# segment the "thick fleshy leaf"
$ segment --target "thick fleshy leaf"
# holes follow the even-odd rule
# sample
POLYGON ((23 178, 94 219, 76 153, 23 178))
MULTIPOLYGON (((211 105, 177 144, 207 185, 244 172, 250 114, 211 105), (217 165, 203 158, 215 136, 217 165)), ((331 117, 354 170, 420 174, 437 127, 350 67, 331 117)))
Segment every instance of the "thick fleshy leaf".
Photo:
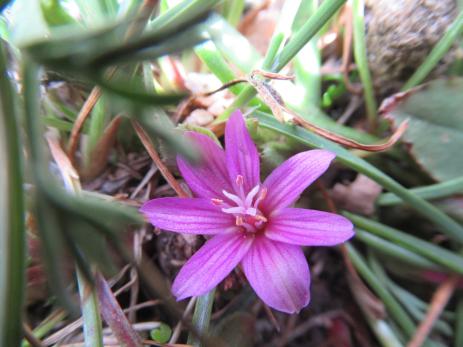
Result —
POLYGON ((195 253, 181 269, 174 282, 171 290, 178 300, 193 296, 198 296, 204 294, 213 288, 227 276, 239 263, 251 247, 254 239, 238 232, 228 234, 215 236, 204 244, 199 251, 195 253))
POLYGON ((256 238, 250 250, 243 259, 242 264, 245 275, 258 296, 269 306, 280 311, 288 313, 294 313, 298 312, 309 303, 310 297, 310 274, 307 262, 303 253, 300 247, 273 241, 263 236, 256 238))
POLYGON ((260 183, 260 165, 258 152, 255 145, 250 136, 243 117, 240 111, 236 111, 231 116, 226 124, 225 135, 225 144, 226 158, 230 180, 233 184, 239 174, 244 177, 244 191, 248 192, 255 186, 260 183))
POLYGON ((198 198, 161 198, 148 201, 139 209, 154 226, 166 230, 183 233, 196 234, 211 234, 224 233, 235 228, 235 220, 234 215, 223 213, 220 208, 213 204, 210 199, 198 198))
POLYGON ((265 236, 273 240, 296 245, 311 246, 332 246, 346 241, 354 235, 353 224, 345 217, 335 214, 322 211, 294 208, 285 208, 280 210, 272 216, 266 227, 265 236))
POLYGON ((405 149, 409 151, 412 157, 422 169, 435 179, 442 182, 462 176, 463 168, 463 160, 454 159, 461 157, 461 150, 463 146, 463 100, 461 96, 463 92, 463 77, 454 77, 437 79, 402 93, 395 94, 383 101, 380 110, 380 114, 391 122, 393 128, 398 127, 403 121, 408 120, 409 125, 401 140, 409 144, 405 149))
POLYGON ((196 144, 201 155, 201 161, 196 165, 187 161, 178 155, 177 162, 180 172, 190 188, 197 197, 204 198, 223 198, 222 190, 232 191, 232 187, 230 183, 227 168, 224 151, 212 139, 205 135, 194 132, 188 132, 186 135, 196 144))
POLYGON ((334 153, 324 150, 311 150, 296 154, 284 162, 273 171, 266 179, 262 185, 268 189, 267 197, 262 202, 262 207, 268 215, 273 211, 289 206, 297 200, 299 196, 308 186, 325 172, 329 166, 331 162, 335 157, 334 153))

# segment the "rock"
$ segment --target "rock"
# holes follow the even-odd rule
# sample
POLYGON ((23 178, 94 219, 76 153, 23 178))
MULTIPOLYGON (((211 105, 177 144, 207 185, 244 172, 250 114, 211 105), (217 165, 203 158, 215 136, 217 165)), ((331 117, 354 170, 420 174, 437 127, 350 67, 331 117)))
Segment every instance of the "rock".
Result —
MULTIPOLYGON (((414 72, 420 65, 443 35, 456 16, 457 12, 455 0, 369 0, 366 6, 366 40, 369 65, 374 81, 380 95, 386 95, 393 91, 397 91, 400 87, 414 72)), ((442 60, 435 70, 434 75, 443 73, 453 59, 455 50, 451 50, 442 60)))

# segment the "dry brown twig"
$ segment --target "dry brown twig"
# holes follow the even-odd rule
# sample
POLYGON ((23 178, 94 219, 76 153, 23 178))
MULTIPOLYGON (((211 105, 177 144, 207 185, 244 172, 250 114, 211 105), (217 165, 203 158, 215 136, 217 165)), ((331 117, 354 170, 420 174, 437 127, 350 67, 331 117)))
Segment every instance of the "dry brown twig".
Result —
POLYGON ((132 124, 137 134, 143 145, 163 176, 179 197, 188 197, 188 193, 182 188, 173 175, 162 161, 159 155, 153 145, 151 141, 145 131, 142 127, 137 121, 133 120, 132 124))
POLYGON ((424 319, 420 324, 415 333, 413 337, 407 345, 407 347, 418 347, 422 346, 430 332, 434 324, 444 309, 450 299, 456 288, 458 281, 459 277, 457 275, 453 275, 440 285, 434 293, 428 310, 426 315, 424 319))
POLYGON ((343 17, 345 24, 344 26, 345 30, 343 38, 343 42, 342 63, 341 67, 343 78, 343 80, 348 91, 356 95, 362 95, 362 87, 359 85, 355 85, 350 82, 349 75, 351 59, 352 44, 353 34, 353 16, 351 4, 347 3, 343 9, 343 17))

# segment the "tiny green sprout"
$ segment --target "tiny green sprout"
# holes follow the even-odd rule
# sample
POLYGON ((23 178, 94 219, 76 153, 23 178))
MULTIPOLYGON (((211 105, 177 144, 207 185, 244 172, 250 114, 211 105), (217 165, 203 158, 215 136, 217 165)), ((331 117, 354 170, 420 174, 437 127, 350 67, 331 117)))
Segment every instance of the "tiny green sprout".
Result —
POLYGON ((168 342, 172 334, 172 330, 168 325, 164 323, 160 323, 160 325, 156 328, 155 328, 150 331, 150 335, 151 339, 159 343, 163 344, 168 342))

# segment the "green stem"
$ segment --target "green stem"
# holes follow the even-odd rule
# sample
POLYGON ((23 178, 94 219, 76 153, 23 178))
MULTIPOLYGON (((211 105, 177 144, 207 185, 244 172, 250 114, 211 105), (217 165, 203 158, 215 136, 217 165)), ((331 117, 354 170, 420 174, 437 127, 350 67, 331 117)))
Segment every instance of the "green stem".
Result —
MULTIPOLYGON (((54 312, 47 318, 37 327, 33 330, 33 334, 37 339, 41 339, 51 331, 55 329, 57 325, 58 325, 63 321, 66 316, 65 310, 60 310, 54 312)), ((28 341, 24 339, 21 347, 31 347, 28 341)))
POLYGON ((0 176, 0 220, 2 224, 0 232, 0 346, 19 346, 21 342, 24 292, 25 250, 25 237, 22 162, 22 151, 20 147, 20 135, 18 127, 18 114, 15 105, 15 97, 12 85, 8 77, 7 56, 3 41, 0 45, 0 161, 3 166, 3 172, 0 176))
POLYGON ((454 42, 460 35, 463 31, 463 10, 449 27, 439 42, 438 42, 424 61, 410 78, 401 89, 404 91, 416 86, 422 82, 434 68, 438 63, 444 56, 452 46, 454 42))
POLYGON ((347 150, 336 144, 302 128, 286 124, 279 123, 275 118, 261 112, 255 112, 256 116, 261 126, 274 130, 308 146, 330 150, 337 155, 337 160, 347 166, 369 177, 385 188, 389 190, 398 196, 407 203, 419 213, 441 227, 441 231, 451 238, 463 244, 463 227, 451 218, 431 204, 409 191, 397 182, 372 165, 361 158, 357 157, 347 150))
MULTIPOLYGON (((193 316, 192 324, 197 330, 196 332, 205 337, 208 333, 210 323, 212 308, 214 300, 215 288, 210 291, 210 292, 199 297, 197 299, 193 316)), ((187 344, 197 347, 202 347, 200 339, 191 332, 189 335, 187 344)))
MULTIPOLYGON (((428 186, 409 189, 410 192, 412 192, 421 198, 429 200, 434 199, 446 197, 455 194, 459 193, 463 193, 463 177, 459 177, 454 179, 428 186)), ((392 193, 384 193, 377 199, 377 204, 381 206, 387 206, 401 204, 402 200, 392 193)))
POLYGON ((367 52, 366 48, 365 39, 364 5, 364 0, 353 0, 353 26, 354 48, 354 56, 359 73, 362 82, 366 107, 368 120, 372 129, 376 126, 377 116, 377 104, 375 99, 373 85, 368 66, 367 52))
POLYGON ((103 342, 103 338, 102 325, 97 295, 93 284, 89 283, 76 265, 77 280, 81 304, 83 323, 84 339, 86 347, 104 347, 103 342))
POLYGON ((413 236, 401 231, 363 217, 358 216, 344 211, 344 215, 348 218, 359 228, 364 229, 380 237, 387 239, 424 257, 459 274, 463 274, 463 257, 457 254, 413 236))

